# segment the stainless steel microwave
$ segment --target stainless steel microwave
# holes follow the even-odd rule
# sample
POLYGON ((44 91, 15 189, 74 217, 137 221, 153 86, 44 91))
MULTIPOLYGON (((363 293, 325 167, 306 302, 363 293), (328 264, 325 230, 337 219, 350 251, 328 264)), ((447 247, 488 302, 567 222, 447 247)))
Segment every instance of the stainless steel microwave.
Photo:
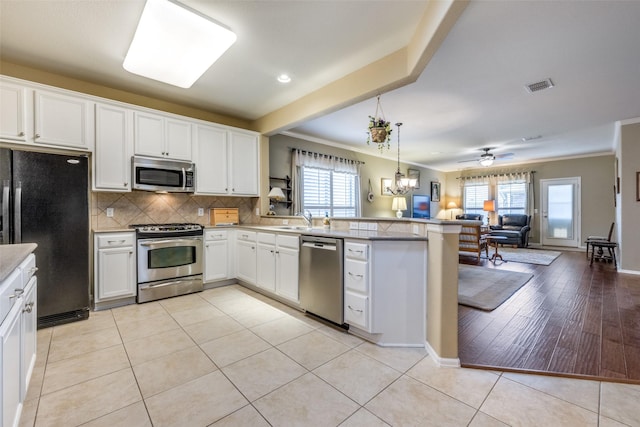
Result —
POLYGON ((149 158, 145 157, 134 156, 132 159, 132 171, 133 189, 151 191, 182 192, 195 192, 195 164, 187 161, 149 158))

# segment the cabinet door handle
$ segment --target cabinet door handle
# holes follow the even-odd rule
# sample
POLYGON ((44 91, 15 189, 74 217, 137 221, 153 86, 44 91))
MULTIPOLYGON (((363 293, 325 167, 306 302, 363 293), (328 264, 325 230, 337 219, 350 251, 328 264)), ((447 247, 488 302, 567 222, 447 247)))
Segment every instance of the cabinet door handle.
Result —
POLYGON ((17 135, 21 137, 25 135, 25 133, 23 132, 21 132, 17 135))
POLYGON ((365 277, 361 274, 353 274, 352 272, 348 272, 348 275, 352 277, 362 278, 365 277))
POLYGON ((33 302, 29 302, 31 303, 26 304, 24 309, 21 311, 24 313, 30 313, 32 312, 34 303, 33 302))
POLYGON ((14 290, 14 294, 10 295, 9 298, 10 299, 17 298, 21 297, 24 293, 24 289, 21 289, 17 288, 15 289, 14 290))
POLYGON ((38 267, 33 267, 29 270, 29 274, 31 275, 35 274, 38 270, 38 267))
POLYGON ((126 187, 128 186, 128 183, 126 182, 124 182, 123 186, 126 187))
POLYGON ((36 138, 40 138, 40 134, 37 134, 37 133, 33 136, 36 138))
POLYGON ((349 305, 348 304, 348 308, 353 311, 361 313, 363 313, 363 310, 355 309, 349 305))

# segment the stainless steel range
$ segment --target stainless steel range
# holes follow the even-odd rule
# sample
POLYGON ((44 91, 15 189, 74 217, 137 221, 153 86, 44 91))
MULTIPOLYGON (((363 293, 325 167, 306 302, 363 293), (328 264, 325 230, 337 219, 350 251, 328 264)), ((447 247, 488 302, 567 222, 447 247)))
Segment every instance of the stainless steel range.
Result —
POLYGON ((199 291, 203 291, 203 227, 198 224, 138 224, 130 226, 136 229, 137 241, 137 279, 138 285, 137 302, 141 303, 199 291))

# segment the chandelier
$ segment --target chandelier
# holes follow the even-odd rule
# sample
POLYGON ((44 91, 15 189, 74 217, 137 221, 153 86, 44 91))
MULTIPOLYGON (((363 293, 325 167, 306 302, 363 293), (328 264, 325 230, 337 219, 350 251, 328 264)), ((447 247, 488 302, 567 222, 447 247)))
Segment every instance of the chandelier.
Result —
POLYGON ((392 193, 394 195, 403 195, 409 192, 414 190, 417 183, 417 179, 412 179, 406 178, 404 174, 401 173, 400 168, 400 127, 404 123, 396 123, 397 128, 398 150, 398 155, 397 170, 395 174, 395 179, 392 187, 387 187, 387 191, 392 193))

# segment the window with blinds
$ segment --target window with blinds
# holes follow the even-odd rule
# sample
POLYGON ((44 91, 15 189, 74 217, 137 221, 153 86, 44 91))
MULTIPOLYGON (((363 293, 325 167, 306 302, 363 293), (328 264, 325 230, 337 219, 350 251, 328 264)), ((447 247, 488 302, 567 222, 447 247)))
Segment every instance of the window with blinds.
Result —
POLYGON ((485 200, 489 200, 489 184, 475 184, 467 183, 464 187, 464 212, 468 214, 475 214, 484 215, 485 213, 483 210, 485 200))
POLYGON ((304 166, 302 169, 302 204, 303 210, 311 212, 313 216, 324 216, 326 212, 330 217, 355 217, 357 212, 356 207, 356 186, 357 180, 355 174, 337 172, 326 169, 315 168, 304 166))
POLYGON ((525 182, 513 181, 511 182, 498 183, 497 188, 497 211, 498 215, 511 214, 526 214, 527 192, 527 185, 525 182))

